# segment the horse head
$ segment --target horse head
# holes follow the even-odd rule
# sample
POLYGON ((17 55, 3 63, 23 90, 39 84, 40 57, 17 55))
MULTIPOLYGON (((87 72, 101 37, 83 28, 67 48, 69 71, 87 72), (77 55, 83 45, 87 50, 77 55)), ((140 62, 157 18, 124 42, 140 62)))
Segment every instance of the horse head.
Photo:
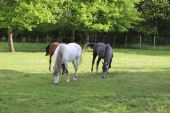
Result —
POLYGON ((59 69, 55 67, 54 70, 53 74, 54 76, 54 84, 58 84, 59 82, 59 78, 60 70, 59 69))
POLYGON ((49 49, 50 45, 49 44, 46 48, 46 52, 45 56, 48 56, 49 54, 49 49))

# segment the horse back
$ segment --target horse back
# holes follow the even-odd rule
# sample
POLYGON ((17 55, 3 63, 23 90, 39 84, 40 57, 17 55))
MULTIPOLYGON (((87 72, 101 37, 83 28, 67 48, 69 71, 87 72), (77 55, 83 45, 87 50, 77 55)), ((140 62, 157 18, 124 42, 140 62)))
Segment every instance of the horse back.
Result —
POLYGON ((81 46, 75 43, 71 43, 67 44, 68 49, 71 55, 71 53, 74 53, 76 55, 80 56, 82 51, 82 50, 81 46))
POLYGON ((60 44, 61 43, 55 42, 54 42, 50 44, 49 51, 50 55, 53 55, 55 50, 60 44))
POLYGON ((100 58, 104 58, 105 50, 106 45, 103 43, 99 43, 95 44, 95 45, 93 49, 93 53, 98 55, 100 58))

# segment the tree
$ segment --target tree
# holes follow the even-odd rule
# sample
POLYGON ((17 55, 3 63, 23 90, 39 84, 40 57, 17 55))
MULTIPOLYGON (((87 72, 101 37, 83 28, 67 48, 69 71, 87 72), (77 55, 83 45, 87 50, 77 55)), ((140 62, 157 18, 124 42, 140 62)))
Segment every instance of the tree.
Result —
POLYGON ((76 17, 77 16, 75 21, 77 26, 79 26, 79 29, 83 31, 94 31, 109 32, 107 31, 121 32, 128 31, 129 27, 130 28, 140 20, 138 11, 137 10, 135 7, 135 4, 139 2, 138 0, 120 0, 122 1, 116 0, 117 1, 111 0, 92 0, 90 1, 80 2, 75 9, 76 13, 76 17))
POLYGON ((22 30, 24 29, 33 30, 31 29, 42 23, 55 23, 60 16, 60 10, 58 6, 58 4, 59 2, 55 0, 25 0, 27 1, 19 0, 1 0, 0 3, 0 28, 7 28, 8 30, 8 39, 9 51, 14 52, 13 40, 12 33, 13 35, 13 30, 16 29, 22 30), (56 16, 54 15, 58 15, 58 17, 56 16))
POLYGON ((53 29, 64 30, 62 29, 67 30, 65 29, 72 31, 72 39, 70 39, 74 41, 74 35, 76 30, 85 32, 87 42, 89 38, 88 32, 105 32, 112 31, 116 32, 120 31, 121 32, 126 31, 134 25, 139 19, 139 14, 136 9, 135 6, 137 2, 138 4, 138 0, 123 0, 119 1, 109 0, 63 0, 61 1, 59 6, 62 11, 61 10, 61 15, 59 19, 55 25, 54 24, 46 25, 49 26, 44 28, 47 30, 53 29))
POLYGON ((165 28, 166 25, 170 19, 170 1, 168 0, 142 0, 138 6, 138 10, 141 12, 141 18, 144 20, 140 22, 135 28, 135 30, 141 33, 141 34, 153 36, 154 38, 154 48, 155 46, 155 36, 156 36, 160 37, 161 33, 161 29, 164 28, 165 28))

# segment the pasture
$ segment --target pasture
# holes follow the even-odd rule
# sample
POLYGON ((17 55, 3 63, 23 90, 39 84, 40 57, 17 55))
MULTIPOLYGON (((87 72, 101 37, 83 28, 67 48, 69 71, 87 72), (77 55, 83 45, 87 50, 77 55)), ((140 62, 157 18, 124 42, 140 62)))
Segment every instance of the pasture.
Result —
POLYGON ((169 113, 170 109, 170 51, 137 50, 139 49, 114 49, 114 56, 111 69, 110 69, 105 80, 101 78, 101 62, 100 64, 98 73, 95 72, 95 64, 94 67, 94 72, 90 72, 91 66, 92 54, 91 50, 83 53, 83 59, 82 63, 79 68, 78 73, 78 80, 74 82, 73 77, 74 69, 72 65, 73 64, 69 64, 70 82, 66 84, 66 76, 61 75, 60 81, 59 85, 54 85, 52 72, 48 72, 48 59, 50 58, 45 56, 45 52, 17 52, 13 54, 5 52, 0 52, 0 113, 169 113))

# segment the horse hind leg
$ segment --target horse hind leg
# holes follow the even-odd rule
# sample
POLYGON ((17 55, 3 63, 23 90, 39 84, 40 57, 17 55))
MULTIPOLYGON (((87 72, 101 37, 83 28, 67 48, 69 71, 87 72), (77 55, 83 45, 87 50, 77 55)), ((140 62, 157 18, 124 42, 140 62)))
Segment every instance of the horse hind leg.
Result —
POLYGON ((101 58, 99 56, 96 64, 96 72, 98 72, 98 67, 101 60, 101 58))
POLYGON ((97 53, 94 53, 93 51, 93 55, 92 64, 91 71, 93 71, 93 67, 95 60, 96 56, 97 58, 97 53))
POLYGON ((73 65, 75 70, 74 80, 77 80, 77 73, 78 69, 79 59, 76 59, 76 62, 75 60, 73 61, 72 62, 73 65))

